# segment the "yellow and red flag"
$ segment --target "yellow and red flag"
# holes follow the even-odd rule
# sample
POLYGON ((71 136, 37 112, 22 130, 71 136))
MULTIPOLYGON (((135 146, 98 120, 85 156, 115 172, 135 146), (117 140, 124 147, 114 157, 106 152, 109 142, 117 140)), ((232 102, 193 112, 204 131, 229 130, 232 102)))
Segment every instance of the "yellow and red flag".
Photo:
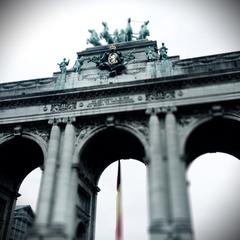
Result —
POLYGON ((115 239, 118 240, 123 240, 123 233, 122 216, 122 204, 121 187, 121 168, 120 159, 118 162, 118 166, 117 183, 117 191, 116 208, 116 235, 115 239))

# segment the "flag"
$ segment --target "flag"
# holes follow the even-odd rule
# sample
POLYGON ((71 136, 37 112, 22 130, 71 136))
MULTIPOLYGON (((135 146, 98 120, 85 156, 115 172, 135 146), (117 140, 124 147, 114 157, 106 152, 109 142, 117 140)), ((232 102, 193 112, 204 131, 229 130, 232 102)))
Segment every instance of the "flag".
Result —
POLYGON ((115 239, 118 240, 123 240, 123 232, 122 217, 122 213, 121 190, 121 168, 120 159, 118 162, 117 185, 117 191, 116 208, 116 232, 115 239))

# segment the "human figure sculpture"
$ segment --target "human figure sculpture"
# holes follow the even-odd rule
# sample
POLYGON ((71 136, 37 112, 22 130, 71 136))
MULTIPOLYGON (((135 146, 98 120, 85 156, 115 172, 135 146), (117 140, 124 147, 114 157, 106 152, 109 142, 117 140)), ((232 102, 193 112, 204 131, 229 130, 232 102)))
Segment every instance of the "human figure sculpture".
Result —
POLYGON ((165 47, 164 43, 162 43, 162 46, 159 50, 160 56, 160 60, 167 60, 168 56, 167 55, 168 48, 165 47))
POLYGON ((66 58, 63 58, 63 61, 61 63, 57 63, 59 66, 61 73, 66 73, 67 69, 67 67, 69 63, 70 60, 66 61, 66 58))
POLYGON ((99 36, 98 35, 96 31, 92 29, 89 29, 91 30, 87 30, 91 33, 91 35, 89 39, 87 39, 87 44, 90 43, 94 46, 99 46, 101 45, 99 36))
POLYGON ((113 39, 114 43, 116 43, 120 42, 118 29, 116 29, 113 34, 113 39))
POLYGON ((103 31, 104 32, 100 33, 100 38, 104 38, 105 40, 108 44, 112 44, 114 42, 112 37, 109 32, 109 29, 106 22, 102 22, 102 24, 104 27, 103 31))
POLYGON ((138 38, 139 40, 146 39, 150 34, 149 29, 148 31, 147 26, 149 22, 150 21, 145 21, 143 25, 141 25, 141 28, 139 32, 139 37, 138 38))
POLYGON ((124 30, 122 29, 121 28, 119 35, 119 42, 124 42, 126 38, 126 35, 124 30))
POLYGON ((83 64, 84 60, 83 58, 78 56, 74 64, 73 68, 74 72, 76 72, 80 73, 81 72, 81 68, 83 64))
POLYGON ((128 21, 127 26, 125 32, 126 36, 125 34, 125 41, 132 41, 133 31, 131 25, 131 18, 128 18, 128 21))
POLYGON ((153 61, 157 59, 157 52, 156 51, 158 50, 153 47, 149 46, 148 49, 147 47, 145 51, 147 58, 148 61, 153 61))

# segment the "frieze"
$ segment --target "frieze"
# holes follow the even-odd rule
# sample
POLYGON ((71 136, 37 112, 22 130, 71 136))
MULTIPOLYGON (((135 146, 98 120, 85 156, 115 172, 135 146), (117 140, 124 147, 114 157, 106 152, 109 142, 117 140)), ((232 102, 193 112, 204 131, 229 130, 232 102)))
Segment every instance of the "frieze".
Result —
MULTIPOLYGON (((64 103, 60 103, 52 104, 51 107, 50 111, 52 112, 56 112, 71 111, 76 109, 77 103, 78 102, 66 102, 64 103)), ((45 107, 47 106, 45 106, 44 109, 46 109, 45 107)))
POLYGON ((137 95, 131 95, 121 96, 102 98, 90 100, 87 100, 78 102, 77 107, 77 109, 89 109, 103 107, 120 105, 127 104, 132 104, 136 103, 145 102, 146 100, 145 94, 141 94, 137 95))
POLYGON ((146 96, 146 100, 148 101, 152 101, 164 99, 173 99, 177 96, 174 95, 176 95, 175 90, 168 90, 164 91, 155 91, 151 93, 148 93, 146 96))

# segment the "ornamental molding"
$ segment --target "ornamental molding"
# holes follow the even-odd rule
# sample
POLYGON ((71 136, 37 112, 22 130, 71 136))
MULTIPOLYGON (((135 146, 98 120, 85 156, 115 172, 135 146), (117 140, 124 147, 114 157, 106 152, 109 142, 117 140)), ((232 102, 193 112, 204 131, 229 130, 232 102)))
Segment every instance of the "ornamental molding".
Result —
POLYGON ((150 102, 153 101, 166 100, 170 100, 174 99, 178 96, 182 96, 183 92, 182 90, 188 88, 193 88, 198 86, 218 84, 220 82, 227 82, 227 83, 239 81, 240 77, 240 73, 235 73, 231 74, 225 74, 221 76, 210 76, 202 78, 190 79, 184 79, 173 81, 163 81, 155 80, 155 82, 152 81, 144 84, 139 81, 134 84, 127 82, 133 85, 128 86, 124 84, 120 86, 115 88, 110 87, 103 89, 103 85, 101 87, 102 89, 92 89, 92 91, 77 91, 69 93, 67 92, 61 95, 56 92, 52 92, 51 95, 45 96, 40 96, 22 99, 14 99, 5 100, 0 102, 0 110, 11 109, 19 107, 38 106, 43 105, 43 111, 47 111, 49 110, 54 113, 60 112, 71 111, 76 109, 76 105, 77 101, 85 100, 90 99, 106 97, 114 97, 123 95, 125 96, 133 94, 142 94, 146 95, 146 100, 150 102), (49 105, 49 102, 51 107, 48 109, 47 105, 49 105))

